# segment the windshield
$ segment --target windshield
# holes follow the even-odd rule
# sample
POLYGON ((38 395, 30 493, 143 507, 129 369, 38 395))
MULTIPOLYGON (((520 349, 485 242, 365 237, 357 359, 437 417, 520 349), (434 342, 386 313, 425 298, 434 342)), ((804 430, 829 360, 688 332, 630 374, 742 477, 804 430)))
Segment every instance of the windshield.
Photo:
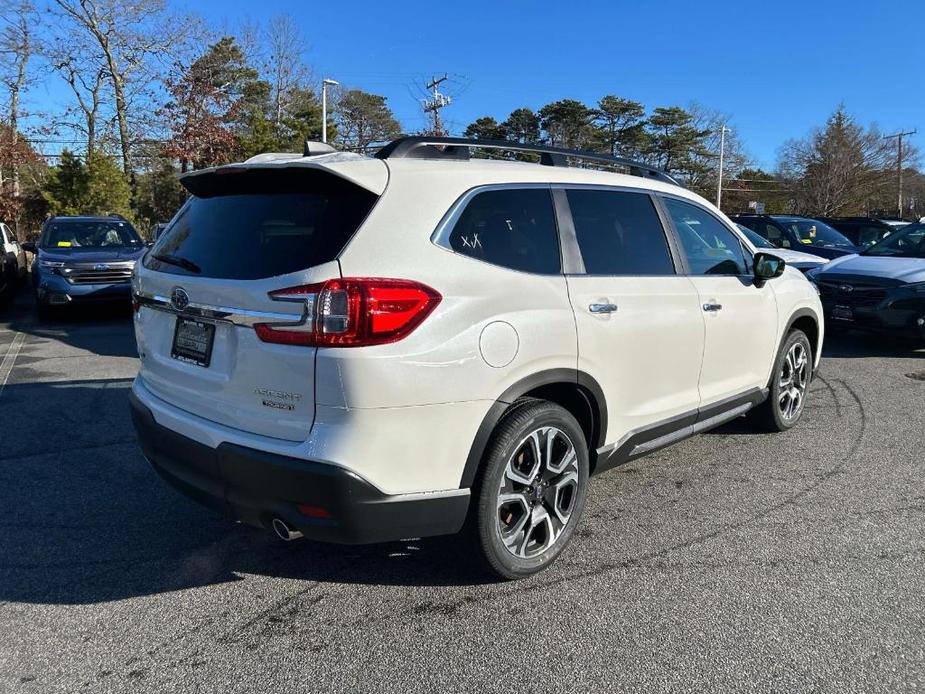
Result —
POLYGON ((783 218, 776 220, 790 230, 796 237, 801 244, 825 247, 838 247, 853 248, 854 244, 837 230, 819 221, 810 219, 783 218))
POLYGON ((44 248, 106 248, 142 245, 142 241, 129 223, 125 221, 113 220, 62 220, 50 222, 47 226, 40 245, 44 248))
POLYGON ((776 247, 768 241, 752 230, 738 223, 737 226, 753 245, 757 248, 765 248, 776 249, 776 247))
POLYGON ((865 250, 862 255, 879 256, 886 256, 912 258, 925 258, 925 224, 916 224, 904 228, 865 250))

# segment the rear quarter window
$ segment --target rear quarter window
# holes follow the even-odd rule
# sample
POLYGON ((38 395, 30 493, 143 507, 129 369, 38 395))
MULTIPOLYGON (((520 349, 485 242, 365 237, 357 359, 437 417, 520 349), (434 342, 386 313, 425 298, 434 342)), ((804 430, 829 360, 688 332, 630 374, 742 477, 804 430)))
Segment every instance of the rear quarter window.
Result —
POLYGON ((549 188, 504 188, 476 193, 467 203, 444 239, 438 240, 438 244, 464 255, 496 265, 519 271, 540 274, 559 274, 561 266, 558 234, 551 194, 549 188))
POLYGON ((378 200, 375 194, 329 173, 304 169, 263 170, 204 174, 184 182, 193 194, 146 256, 145 267, 160 272, 225 279, 254 280, 292 273, 335 260, 378 200))

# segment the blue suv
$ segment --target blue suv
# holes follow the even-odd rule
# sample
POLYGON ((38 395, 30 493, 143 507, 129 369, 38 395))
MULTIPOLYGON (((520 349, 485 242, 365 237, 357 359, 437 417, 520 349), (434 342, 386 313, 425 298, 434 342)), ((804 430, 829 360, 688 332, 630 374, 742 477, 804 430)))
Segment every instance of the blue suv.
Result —
POLYGON ((131 301, 131 278, 136 262, 146 252, 146 245, 131 224, 123 217, 57 216, 46 220, 38 244, 23 244, 23 248, 36 254, 32 267, 32 281, 36 294, 38 310, 42 312, 50 308, 93 302, 131 301))

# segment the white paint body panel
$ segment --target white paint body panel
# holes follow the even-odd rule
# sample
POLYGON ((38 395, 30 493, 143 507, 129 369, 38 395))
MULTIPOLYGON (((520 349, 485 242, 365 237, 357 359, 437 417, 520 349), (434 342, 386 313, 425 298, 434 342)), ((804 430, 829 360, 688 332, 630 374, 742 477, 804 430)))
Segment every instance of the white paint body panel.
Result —
POLYGON ((623 277, 569 276, 568 282, 578 328, 579 346, 578 368, 594 376, 603 389, 607 400, 608 429, 605 442, 611 444, 627 433, 683 413, 694 411, 700 405, 699 379, 704 340, 704 322, 697 292, 689 278, 683 276, 661 277, 623 277), (595 303, 614 303, 618 310, 608 314, 590 313, 589 306, 595 303))

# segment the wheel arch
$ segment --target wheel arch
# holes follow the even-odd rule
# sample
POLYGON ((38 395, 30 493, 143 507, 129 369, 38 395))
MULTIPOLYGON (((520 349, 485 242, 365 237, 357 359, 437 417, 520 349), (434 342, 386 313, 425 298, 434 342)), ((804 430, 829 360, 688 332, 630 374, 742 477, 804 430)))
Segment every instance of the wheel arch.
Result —
POLYGON ((793 329, 800 329, 806 334, 811 346, 814 359, 813 364, 817 362, 821 348, 820 339, 820 319, 816 312, 810 308, 805 307, 796 310, 791 316, 784 331, 781 336, 778 350, 793 329))
POLYGON ((592 472, 596 461, 596 449, 603 445, 607 427, 607 410, 603 390, 594 378, 582 371, 571 369, 551 369, 536 373, 513 384, 493 403, 478 429, 470 448, 460 482, 460 488, 468 488, 472 486, 493 431, 502 418, 520 398, 533 397, 556 403, 568 410, 578 420, 588 440, 592 472))

